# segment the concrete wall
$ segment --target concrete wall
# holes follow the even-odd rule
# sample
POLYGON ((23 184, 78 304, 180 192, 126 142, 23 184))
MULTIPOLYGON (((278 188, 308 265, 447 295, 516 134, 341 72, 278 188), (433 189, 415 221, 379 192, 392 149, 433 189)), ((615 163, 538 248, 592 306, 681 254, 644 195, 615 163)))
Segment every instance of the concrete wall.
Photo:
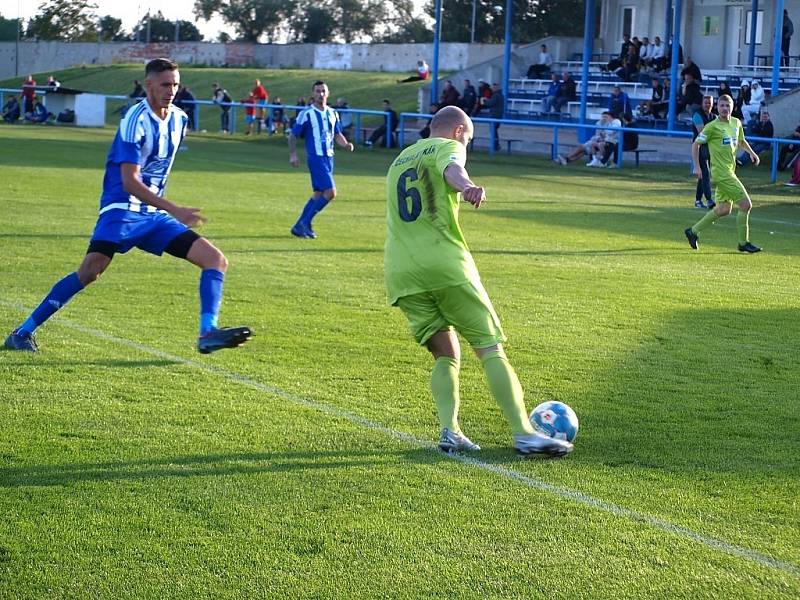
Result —
MULTIPOLYGON (((268 68, 294 67, 305 68, 402 72, 411 72, 420 58, 432 63, 433 44, 294 44, 288 45, 268 44, 185 42, 177 44, 147 44, 131 42, 100 43, 28 42, 5 42, 0 44, 0 79, 58 70, 84 64, 108 64, 126 62, 143 62, 156 56, 168 56, 183 64, 250 66, 268 68), (19 67, 15 66, 19 52, 19 67)), ((443 43, 440 47, 439 67, 443 70, 457 71, 503 54, 503 46, 498 44, 443 43)))

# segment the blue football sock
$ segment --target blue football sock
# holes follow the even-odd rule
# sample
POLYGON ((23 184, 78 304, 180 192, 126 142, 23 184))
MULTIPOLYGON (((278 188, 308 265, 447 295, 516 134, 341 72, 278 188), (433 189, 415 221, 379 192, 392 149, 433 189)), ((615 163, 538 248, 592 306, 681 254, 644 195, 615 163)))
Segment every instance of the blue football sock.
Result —
POLYGON ((222 293, 225 274, 215 269, 206 269, 202 271, 199 288, 201 309, 200 312, 200 335, 203 335, 213 328, 217 327, 218 314, 222 299, 222 293))
POLYGON ((312 200, 313 204, 313 210, 307 222, 310 227, 311 222, 316 215, 326 207, 329 201, 324 195, 312 200))
POLYGON ((63 278, 55 284, 49 293, 41 303, 21 326, 20 329, 31 334, 57 311, 62 307, 76 294, 81 291, 84 287, 81 283, 76 272, 73 272, 63 278))
POLYGON ((314 206, 315 200, 313 197, 308 200, 303 209, 299 218, 298 219, 298 223, 308 225, 313 217, 314 213, 314 206))

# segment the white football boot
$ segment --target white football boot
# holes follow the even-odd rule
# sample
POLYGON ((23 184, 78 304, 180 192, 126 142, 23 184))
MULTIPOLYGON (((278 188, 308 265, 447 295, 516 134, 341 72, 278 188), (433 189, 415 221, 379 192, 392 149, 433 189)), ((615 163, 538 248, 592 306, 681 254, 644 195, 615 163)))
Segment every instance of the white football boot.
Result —
POLYGON ((445 452, 454 452, 475 451, 480 450, 480 446, 474 443, 461 432, 454 432, 447 428, 443 428, 438 445, 439 449, 445 452))
POLYGON ((549 437, 540 433, 534 433, 530 434, 515 434, 513 437, 513 448, 520 454, 524 456, 536 454, 545 454, 554 457, 559 457, 570 453, 573 449, 573 444, 569 442, 549 437))

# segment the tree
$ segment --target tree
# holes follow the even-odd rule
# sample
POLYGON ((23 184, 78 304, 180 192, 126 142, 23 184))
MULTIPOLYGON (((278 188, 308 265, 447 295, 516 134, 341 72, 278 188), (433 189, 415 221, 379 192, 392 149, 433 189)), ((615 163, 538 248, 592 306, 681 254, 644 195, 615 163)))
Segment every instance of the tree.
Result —
POLYGON ((22 26, 21 19, 7 19, 0 16, 0 41, 16 41, 18 34, 22 37, 22 26))
POLYGON ((97 25, 99 39, 102 41, 120 41, 128 39, 128 38, 122 30, 122 20, 108 15, 99 18, 97 25))
POLYGON ((194 11, 197 16, 208 20, 216 14, 220 15, 224 21, 235 29, 239 39, 244 41, 257 42, 264 36, 270 41, 274 41, 281 30, 286 28, 295 11, 298 4, 297 0, 196 0, 194 11))
POLYGON ((414 17, 393 30, 389 31, 382 36, 379 41, 385 43, 393 43, 397 44, 404 43, 429 43, 433 41, 433 30, 421 17, 414 17))
MULTIPOLYGON (((146 41, 147 32, 149 27, 149 42, 175 42, 176 22, 167 20, 160 11, 154 15, 145 15, 134 29, 134 38, 138 37, 139 41, 146 41), (138 36, 135 34, 138 30, 138 36)), ((195 25, 191 22, 183 20, 178 20, 178 41, 202 41, 203 37, 195 25)))
POLYGON ((26 32, 26 37, 47 40, 77 41, 96 40, 97 34, 94 11, 98 7, 87 0, 50 0, 50 3, 44 3, 39 6, 39 13, 29 20, 26 32))
POLYGON ((413 0, 401 0, 393 2, 387 2, 383 0, 303 0, 295 17, 290 24, 293 39, 305 42, 346 42, 371 41, 382 38, 399 29, 402 24, 412 21, 413 0))

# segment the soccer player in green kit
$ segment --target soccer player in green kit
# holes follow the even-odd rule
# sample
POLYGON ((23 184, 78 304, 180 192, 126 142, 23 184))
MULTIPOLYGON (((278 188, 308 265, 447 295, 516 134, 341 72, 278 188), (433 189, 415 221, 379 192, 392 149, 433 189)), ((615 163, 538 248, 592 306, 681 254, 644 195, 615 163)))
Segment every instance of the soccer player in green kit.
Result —
POLYGON ((446 452, 480 450, 462 431, 458 423, 460 348, 456 331, 468 341, 482 362, 491 392, 511 427, 514 447, 520 454, 564 455, 572 451, 573 444, 534 432, 525 407, 522 387, 502 348, 505 337, 458 223, 459 198, 479 208, 486 198, 485 189, 474 184, 465 169, 467 146, 473 135, 473 123, 460 108, 449 106, 436 113, 430 123, 431 135, 402 151, 390 166, 387 177, 387 236, 385 246, 385 276, 390 303, 399 307, 408 319, 412 333, 419 344, 426 346, 435 360, 430 383, 441 426, 439 448, 446 452))
POLYGON ((755 165, 759 164, 759 158, 745 139, 741 122, 731 115, 733 100, 729 95, 722 95, 718 101, 719 117, 705 126, 692 145, 692 155, 695 175, 701 178, 701 170, 699 162, 699 148, 701 144, 707 144, 711 159, 711 173, 715 188, 716 207, 706 213, 702 219, 684 232, 692 249, 698 250, 698 234, 719 219, 731 213, 733 203, 737 204, 738 251, 752 253, 760 252, 761 248, 749 242, 749 216, 752 206, 749 195, 735 173, 737 147, 742 147, 750 156, 755 165))

